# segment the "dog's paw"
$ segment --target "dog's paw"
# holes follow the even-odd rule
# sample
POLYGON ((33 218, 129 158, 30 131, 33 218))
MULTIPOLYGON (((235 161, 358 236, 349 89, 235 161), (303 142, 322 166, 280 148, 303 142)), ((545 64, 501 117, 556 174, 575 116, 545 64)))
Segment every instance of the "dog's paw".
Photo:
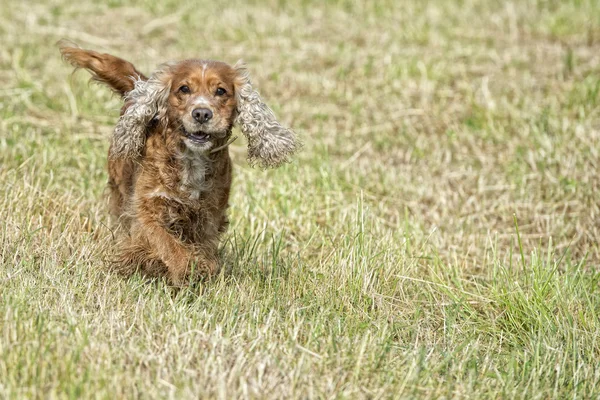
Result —
POLYGON ((215 258, 195 257, 193 259, 187 260, 179 260, 179 262, 172 262, 168 266, 168 276, 172 284, 177 287, 183 287, 188 286, 191 282, 207 280, 220 272, 220 265, 215 258))

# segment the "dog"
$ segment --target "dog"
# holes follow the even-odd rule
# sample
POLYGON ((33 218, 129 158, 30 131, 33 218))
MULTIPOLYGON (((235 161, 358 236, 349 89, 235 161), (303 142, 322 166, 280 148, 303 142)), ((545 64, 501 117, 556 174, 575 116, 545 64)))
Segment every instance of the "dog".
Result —
POLYGON ((209 277, 219 272, 218 245, 228 225, 227 211, 232 179, 232 164, 228 148, 232 140, 232 128, 237 125, 248 141, 248 163, 265 167, 275 167, 289 161, 300 145, 294 132, 280 124, 252 85, 245 65, 241 61, 232 66, 220 61, 193 59, 163 64, 149 76, 144 75, 131 63, 115 56, 84 49, 62 40, 58 45, 63 58, 75 67, 88 70, 94 80, 107 85, 124 99, 124 103, 109 146, 108 163, 109 209, 118 231, 115 269, 127 275, 139 271, 149 277, 165 277, 175 286, 186 286, 191 279, 209 277))

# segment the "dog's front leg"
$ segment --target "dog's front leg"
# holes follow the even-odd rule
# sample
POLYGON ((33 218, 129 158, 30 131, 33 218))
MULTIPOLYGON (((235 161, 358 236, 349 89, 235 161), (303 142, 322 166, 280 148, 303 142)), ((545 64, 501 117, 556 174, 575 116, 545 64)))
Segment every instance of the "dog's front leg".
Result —
POLYGON ((168 214, 168 205, 160 198, 155 197, 149 198, 145 196, 137 199, 137 220, 139 224, 137 228, 138 232, 145 237, 150 247, 150 253, 155 254, 167 267, 169 277, 173 284, 178 285, 183 285, 189 272, 188 267, 193 256, 192 249, 181 242, 178 238, 168 231, 164 223, 165 220, 164 215, 168 214))
POLYGON ((192 250, 183 244, 156 221, 144 221, 141 227, 154 253, 158 255, 167 268, 169 278, 174 285, 179 286, 184 285, 189 274, 190 265, 193 255, 192 250))
POLYGON ((164 224, 163 214, 168 214, 168 206, 158 198, 153 198, 139 204, 138 209, 139 232, 145 237, 151 248, 151 253, 156 254, 168 269, 168 277, 175 286, 184 286, 192 272, 198 276, 211 276, 218 272, 219 266, 216 254, 216 247, 208 243, 201 247, 187 245, 169 231, 164 224))

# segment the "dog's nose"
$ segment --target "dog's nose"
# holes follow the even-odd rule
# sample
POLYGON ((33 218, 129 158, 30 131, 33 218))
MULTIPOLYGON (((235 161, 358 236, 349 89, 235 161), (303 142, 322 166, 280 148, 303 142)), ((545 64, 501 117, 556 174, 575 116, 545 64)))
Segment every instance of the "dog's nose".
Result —
POLYGON ((206 108, 197 108, 192 111, 192 116, 197 122, 202 123, 206 122, 211 119, 213 115, 212 111, 206 108))

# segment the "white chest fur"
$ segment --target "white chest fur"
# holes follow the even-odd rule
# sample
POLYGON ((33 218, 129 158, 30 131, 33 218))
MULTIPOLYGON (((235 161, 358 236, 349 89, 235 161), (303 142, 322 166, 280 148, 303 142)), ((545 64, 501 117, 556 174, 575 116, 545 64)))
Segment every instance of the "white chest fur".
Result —
POLYGON ((201 193, 210 190, 211 183, 207 181, 207 177, 210 171, 211 162, 206 153, 193 151, 187 148, 182 154, 180 159, 181 165, 180 186, 180 190, 188 194, 191 199, 198 199, 201 193))

